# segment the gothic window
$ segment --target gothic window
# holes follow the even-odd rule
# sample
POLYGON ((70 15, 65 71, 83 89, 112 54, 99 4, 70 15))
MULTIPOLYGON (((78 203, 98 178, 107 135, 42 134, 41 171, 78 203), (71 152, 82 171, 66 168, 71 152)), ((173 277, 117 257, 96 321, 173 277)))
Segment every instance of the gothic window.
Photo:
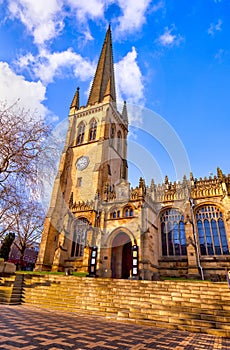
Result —
POLYGON ((129 206, 127 208, 126 206, 123 212, 124 213, 123 216, 128 217, 133 217, 134 213, 133 215, 133 208, 129 206))
POLYGON ((162 254, 164 256, 176 256, 187 255, 186 239, 185 232, 184 221, 184 217, 181 212, 175 209, 167 209, 162 213, 160 218, 161 226, 161 232, 162 254))
POLYGON ((120 210, 115 211, 117 210, 114 210, 114 211, 110 213, 110 218, 113 219, 120 218, 120 210))
POLYGON ((85 130, 85 126, 83 122, 79 124, 78 128, 77 141, 77 145, 79 145, 83 143, 84 139, 85 130))
POLYGON ((116 128, 114 123, 112 123, 110 129, 110 145, 113 146, 114 144, 114 140, 115 136, 116 128))
POLYGON ((120 155, 121 154, 122 148, 122 136, 121 131, 118 131, 117 136, 117 151, 120 155))
POLYGON ((82 219, 78 219, 74 227, 73 240, 72 239, 71 257, 79 257, 83 256, 85 244, 86 244, 86 240, 87 232, 89 225, 88 220, 84 218, 80 218, 82 219))
POLYGON ((95 119, 92 119, 90 123, 89 136, 89 141, 92 141, 96 139, 97 127, 97 123, 95 119))
POLYGON ((229 252, 227 240, 225 227, 223 219, 223 215, 219 208, 214 205, 210 205, 208 206, 204 206, 198 209, 196 213, 196 217, 200 248, 201 255, 216 255, 229 254, 229 252))
POLYGON ((77 180, 77 187, 81 187, 82 185, 82 177, 78 177, 77 180))

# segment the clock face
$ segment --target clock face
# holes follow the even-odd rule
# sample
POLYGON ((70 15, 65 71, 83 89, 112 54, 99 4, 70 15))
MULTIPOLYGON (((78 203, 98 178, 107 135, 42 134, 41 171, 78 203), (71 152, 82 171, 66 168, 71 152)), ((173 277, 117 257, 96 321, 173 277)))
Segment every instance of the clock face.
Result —
POLYGON ((78 159, 76 163, 76 166, 77 170, 83 170, 88 166, 89 162, 89 158, 85 156, 83 156, 79 158, 78 159))

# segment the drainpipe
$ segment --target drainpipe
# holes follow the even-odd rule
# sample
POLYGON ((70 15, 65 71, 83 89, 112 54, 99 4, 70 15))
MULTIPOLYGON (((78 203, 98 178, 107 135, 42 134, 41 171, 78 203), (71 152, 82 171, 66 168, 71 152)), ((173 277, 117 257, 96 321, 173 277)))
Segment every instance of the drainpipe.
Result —
POLYGON ((189 199, 190 205, 190 209, 192 217, 193 226, 193 230, 195 246, 197 261, 198 266, 200 271, 202 281, 203 279, 204 281, 204 275, 202 265, 201 267, 200 256, 198 246, 197 232, 196 227, 195 218, 193 209, 195 205, 193 199, 191 198, 189 199))

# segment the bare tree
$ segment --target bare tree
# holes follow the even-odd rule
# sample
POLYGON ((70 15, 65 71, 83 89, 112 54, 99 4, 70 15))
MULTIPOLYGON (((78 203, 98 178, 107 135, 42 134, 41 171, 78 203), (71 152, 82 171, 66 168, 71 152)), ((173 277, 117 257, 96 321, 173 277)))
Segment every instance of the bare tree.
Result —
POLYGON ((17 198, 21 197, 24 193, 25 185, 29 186, 31 190, 36 188, 38 184, 37 178, 37 174, 39 166, 39 162, 46 163, 52 166, 51 158, 47 159, 47 152, 45 152, 45 140, 50 133, 51 127, 46 124, 42 118, 37 116, 36 113, 32 113, 23 109, 16 103, 10 107, 0 103, 0 237, 11 228, 15 219, 14 215, 11 214, 16 210, 17 198))
POLYGON ((43 119, 23 109, 20 109, 16 104, 8 108, 5 106, 0 106, 0 185, 2 188, 10 176, 19 175, 25 177, 32 178, 36 176, 37 166, 37 159, 43 150, 43 146, 44 140, 48 135, 50 131, 50 127, 44 123, 43 119))
POLYGON ((22 267, 25 250, 31 247, 40 240, 45 214, 42 206, 39 202, 39 195, 42 196, 43 190, 43 184, 50 180, 56 172, 56 164, 60 154, 60 145, 61 139, 57 134, 50 135, 51 127, 45 124, 43 119, 25 110, 19 108, 17 104, 8 108, 0 104, 0 236, 11 232, 15 234, 15 239, 14 243, 20 253, 20 267, 22 267))
POLYGON ((24 195, 17 199, 15 205, 11 210, 11 222, 8 226, 7 232, 9 231, 15 233, 15 239, 14 244, 20 252, 20 259, 19 270, 23 265, 24 255, 26 248, 31 248, 36 243, 40 242, 41 235, 45 214, 41 204, 32 198, 29 198, 25 190, 24 195))

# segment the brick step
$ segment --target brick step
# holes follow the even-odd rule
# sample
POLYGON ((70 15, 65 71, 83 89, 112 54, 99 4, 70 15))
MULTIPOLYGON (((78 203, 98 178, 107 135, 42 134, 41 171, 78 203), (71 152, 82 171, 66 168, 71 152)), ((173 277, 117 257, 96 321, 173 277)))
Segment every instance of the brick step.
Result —
MULTIPOLYGON (((69 295, 65 296, 62 293, 53 295, 48 294, 34 293, 29 295, 29 299, 33 299, 42 300, 44 299, 49 300, 53 300, 58 299, 63 301, 61 302, 71 302, 75 303, 77 302, 83 304, 83 305, 94 304, 101 305, 99 304, 105 302, 106 301, 102 298, 96 298, 98 297, 93 298, 87 297, 88 298, 83 298, 80 296, 69 295)), ((106 302, 111 305, 111 303, 119 308, 122 307, 128 303, 128 304, 133 305, 139 304, 146 308, 154 306, 156 308, 163 306, 162 307, 162 308, 181 307, 185 306, 187 305, 182 305, 178 302, 174 302, 170 303, 170 302, 161 303, 161 301, 154 300, 153 302, 149 301, 145 301, 135 300, 126 299, 120 300, 115 298, 110 300, 108 299, 107 298, 106 302)), ((210 305, 210 309, 212 308, 216 310, 217 308, 221 309, 221 306, 216 305, 210 305)), ((24 294, 22 298, 24 300, 28 299, 28 294, 24 294)), ((189 306, 191 306, 191 303, 189 303, 189 306)))
MULTIPOLYGON (((152 288, 151 290, 142 292, 141 290, 136 291, 132 289, 132 293, 134 295, 141 295, 144 297, 148 295, 152 295, 157 293, 157 295, 162 296, 169 295, 176 296, 181 297, 179 296, 188 297, 195 297, 198 295, 204 298, 213 297, 217 299, 230 300, 230 297, 228 291, 224 291, 224 295, 222 291, 221 297, 219 294, 220 290, 215 291, 217 292, 210 292, 204 291, 202 294, 200 291, 195 293, 195 292, 181 291, 170 291, 172 292, 166 291, 160 291, 156 289, 152 288)), ((45 291, 48 287, 53 288, 57 287, 65 289, 68 291, 71 291, 84 293, 85 288, 86 289, 90 292, 104 293, 109 294, 113 294, 115 290, 115 289, 108 288, 104 287, 99 289, 97 288, 87 288, 83 286, 76 287, 66 286, 65 284, 61 284, 57 286, 52 286, 52 283, 51 286, 40 286, 40 289, 45 291)), ((127 295, 127 291, 117 289, 116 291, 118 295, 127 295)), ((28 288, 26 284, 25 284, 24 287, 29 289, 30 284, 28 284, 28 288)), ((131 289, 128 290, 130 293, 131 289)))
POLYGON ((230 321, 230 295, 227 287, 224 283, 212 284, 214 283, 164 282, 158 282, 123 280, 78 278, 73 276, 53 277, 55 276, 27 277, 26 275, 22 298, 23 302, 41 307, 86 314, 94 314, 120 321, 140 324, 144 324, 173 329, 180 329, 201 332, 207 332, 224 336, 228 336, 230 331, 229 327, 230 321))
MULTIPOLYGON (((131 304, 139 303, 143 306, 148 307, 152 305, 156 305, 160 308, 160 305, 166 306, 167 308, 180 307, 180 309, 186 307, 190 310, 195 306, 201 309, 209 310, 211 313, 211 310, 220 310, 227 309, 224 311, 228 311, 228 304, 224 305, 220 303, 213 303, 213 300, 206 300, 206 302, 202 304, 199 300, 188 300, 190 301, 184 300, 170 300, 158 298, 150 299, 145 300, 144 298, 134 298, 130 297, 122 299, 118 298, 115 295, 112 299, 106 298, 106 300, 110 304, 113 299, 113 304, 117 304, 117 307, 122 307, 123 304, 127 304, 127 302, 131 304)), ((44 293, 41 293, 35 290, 30 292, 30 297, 39 299, 45 298, 49 298, 53 299, 53 298, 57 297, 63 301, 63 302, 67 302, 71 300, 75 302, 77 301, 83 304, 95 303, 99 303, 105 301, 103 297, 102 298, 96 294, 85 297, 81 295, 74 295, 73 293, 69 294, 69 293, 66 294, 59 290, 57 293, 57 291, 44 293)))
POLYGON ((154 327, 159 327, 165 329, 169 329, 186 331, 193 332, 205 333, 223 337, 230 337, 230 331, 228 330, 221 329, 217 328, 207 328, 205 324, 205 326, 203 326, 184 324, 170 323, 158 320, 134 319, 126 318, 118 317, 120 318, 116 318, 116 320, 128 323, 133 323, 141 325, 149 326, 154 327))
POLYGON ((188 328, 193 330, 200 331, 202 327, 208 328, 212 328, 215 326, 215 322, 211 322, 203 320, 197 319, 184 319, 176 317, 176 315, 172 316, 162 314, 153 316, 148 314, 148 315, 133 313, 128 309, 120 309, 115 316, 106 309, 102 310, 98 310, 97 307, 91 307, 89 306, 85 309, 81 309, 76 307, 76 306, 72 308, 71 306, 67 305, 64 307, 62 303, 55 302, 50 305, 49 303, 43 304, 35 304, 47 308, 51 308, 57 310, 69 311, 70 310, 73 312, 80 312, 86 314, 96 314, 96 315, 123 321, 134 322, 138 324, 144 324, 148 323, 148 325, 154 326, 174 329, 178 329, 178 325, 185 327, 183 328, 188 330, 188 328))
MULTIPOLYGON (((160 305, 157 309, 155 308, 145 307, 145 305, 138 306, 134 306, 130 306, 125 309, 126 314, 139 315, 134 317, 143 318, 154 318, 157 316, 164 316, 180 318, 183 320, 188 319, 193 319, 195 318, 201 321, 202 320, 206 322, 217 322, 230 323, 230 314, 229 317, 210 314, 205 314, 205 312, 209 312, 209 310, 200 309, 194 308, 182 308, 178 314, 178 308, 161 308, 160 305)), ((109 311, 110 312, 119 314, 121 310, 125 310, 120 306, 114 306, 116 304, 95 302, 91 303, 83 303, 81 300, 78 304, 78 309, 92 310, 96 311, 101 312, 109 311)), ((32 299, 27 298, 23 301, 29 302, 43 304, 51 306, 60 305, 66 305, 67 308, 76 308, 75 300, 67 300, 60 298, 57 300, 51 299, 51 300, 42 298, 44 297, 39 297, 32 299)))
MULTIPOLYGON (((139 293, 135 295, 132 290, 132 296, 130 296, 133 300, 137 299, 143 301, 148 300, 152 300, 153 303, 155 299, 156 300, 168 300, 194 302, 200 302, 203 298, 205 302, 210 303, 214 300, 218 303, 223 301, 230 305, 230 295, 217 295, 213 296, 205 295, 192 295, 175 293, 169 294, 163 294, 159 293, 155 294, 152 293, 148 294, 143 294, 139 293)), ((116 293, 111 293, 105 290, 98 292, 94 289, 92 291, 88 290, 85 293, 81 290, 78 291, 74 289, 70 289, 64 288, 59 286, 59 288, 50 286, 50 288, 36 288, 31 290, 31 293, 36 293, 38 289, 40 293, 45 294, 49 293, 50 294, 59 294, 61 289, 62 293, 68 295, 72 294, 76 295, 83 296, 83 295, 97 298, 97 297, 106 295, 107 296, 116 294, 118 300, 122 296, 127 297, 127 293, 117 291, 116 293)))
POLYGON ((133 323, 147 326, 165 328, 167 329, 180 330, 192 332, 200 332, 204 333, 215 334, 221 336, 229 336, 230 334, 228 331, 220 329, 212 328, 207 328, 207 327, 206 323, 205 326, 192 324, 192 325, 181 323, 182 324, 174 323, 170 323, 160 320, 156 320, 136 319, 125 318, 119 317, 121 318, 117 318, 117 320, 128 323, 133 323))
MULTIPOLYGON (((100 279, 88 279, 88 282, 78 280, 76 284, 76 278, 80 277, 73 277, 69 280, 67 276, 65 280, 60 280, 58 283, 59 284, 64 284, 71 287, 88 286, 88 288, 96 288, 119 289, 128 290, 130 289, 140 291, 149 291, 153 290, 174 292, 179 291, 187 292, 187 291, 196 293, 200 292, 209 293, 218 292, 219 290, 228 291, 228 285, 224 283, 225 284, 219 284, 213 287, 213 285, 209 285, 202 287, 196 287, 192 285, 187 284, 186 286, 176 285, 171 286, 159 285, 154 282, 146 281, 149 283, 142 286, 139 280, 137 284, 133 283, 136 281, 123 280, 126 282, 121 285, 117 279, 117 282, 112 282, 112 280, 106 280, 102 282, 100 279)), ((33 279, 33 283, 37 283, 40 284, 46 282, 50 284, 57 284, 57 282, 58 281, 54 279, 48 278, 44 281, 44 277, 39 279, 33 279)), ((29 281, 28 279, 24 282, 30 284, 32 279, 32 277, 29 281)))

